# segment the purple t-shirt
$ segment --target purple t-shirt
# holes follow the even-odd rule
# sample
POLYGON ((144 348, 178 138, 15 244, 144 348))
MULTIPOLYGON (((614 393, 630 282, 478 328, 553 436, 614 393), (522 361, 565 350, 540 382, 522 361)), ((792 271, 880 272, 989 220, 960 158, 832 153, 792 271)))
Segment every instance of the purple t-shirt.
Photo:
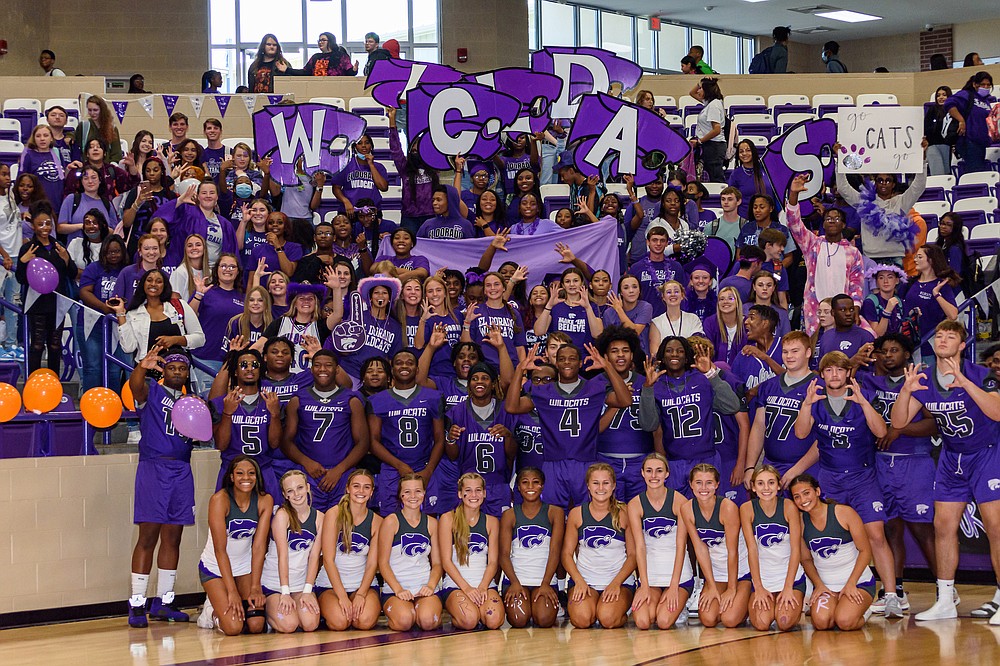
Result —
MULTIPOLYGON (((861 306, 861 316, 867 321, 873 325, 881 320, 888 304, 887 299, 882 298, 878 293, 874 292, 866 297, 861 306)), ((899 330, 902 320, 903 307, 901 303, 886 317, 888 324, 887 333, 894 333, 899 330)))
POLYGON ((63 200, 64 174, 62 167, 58 162, 52 151, 40 152, 26 148, 20 157, 19 173, 27 173, 36 175, 41 183, 49 202, 55 207, 63 200))
POLYGON ((147 399, 142 405, 137 404, 141 436, 139 447, 140 460, 150 460, 158 458, 169 458, 182 461, 189 461, 192 449, 192 441, 176 433, 172 420, 172 412, 175 400, 181 397, 179 393, 175 398, 173 392, 151 379, 147 379, 148 395, 147 399))
MULTIPOLYGON (((277 253, 272 245, 265 243, 256 245, 252 250, 248 262, 249 269, 255 269, 259 260, 263 258, 266 262, 265 272, 272 272, 280 270, 280 264, 277 253)), ((302 248, 298 243, 287 241, 283 247, 284 253, 289 261, 296 262, 302 258, 303 254, 302 248)))
POLYGON ((629 269, 628 273, 638 279, 641 288, 640 299, 649 303, 652 308, 652 316, 655 318, 667 310, 658 289, 667 281, 674 280, 683 285, 687 285, 688 279, 682 266, 674 260, 668 257, 661 261, 653 261, 647 256, 634 264, 629 269))
POLYGON ((826 331, 820 340, 818 353, 820 360, 827 353, 833 351, 841 351, 850 358, 857 353, 862 345, 874 341, 874 337, 870 332, 855 325, 847 331, 841 332, 834 328, 826 331))
POLYGON ((457 316, 453 318, 446 315, 434 315, 427 319, 424 326, 424 341, 426 345, 429 341, 435 325, 444 325, 446 330, 447 343, 438 349, 433 354, 429 373, 431 376, 438 375, 450 376, 455 374, 451 359, 452 348, 459 342, 463 326, 462 321, 457 316))
POLYGON ((191 350, 193 355, 203 360, 218 361, 224 360, 226 353, 225 337, 228 329, 229 321, 232 317, 242 314, 244 309, 244 297, 241 292, 234 290, 225 290, 220 287, 213 287, 206 291, 199 306, 199 315, 198 319, 205 335, 205 344, 200 348, 191 350))
POLYGON ((585 344, 592 343, 593 339, 588 320, 585 306, 571 306, 563 301, 552 307, 551 314, 551 321, 548 332, 559 331, 567 334, 577 348, 582 350, 585 344))
POLYGON ((204 148, 202 154, 202 164, 205 169, 207 175, 214 179, 218 177, 222 161, 224 161, 227 149, 223 146, 215 149, 211 148, 204 148))
POLYGON ((483 355, 483 359, 495 367, 499 365, 499 356, 497 350, 485 340, 489 337, 489 326, 499 326, 512 363, 516 363, 518 358, 516 348, 526 346, 526 341, 522 317, 516 309, 504 307, 494 309, 481 302, 476 308, 477 316, 470 326, 470 339, 480 345, 483 355))
POLYGON ((734 274, 722 280, 719 284, 719 292, 726 287, 734 287, 740 295, 741 301, 745 303, 749 301, 752 288, 752 284, 751 280, 738 274, 734 274))
MULTIPOLYGON (((928 379, 922 384, 927 387, 911 394, 931 413, 937 424, 945 451, 952 453, 970 453, 982 450, 997 443, 1000 424, 987 416, 964 388, 945 389, 938 383, 936 363, 932 362, 924 371, 928 379)), ((961 372, 974 384, 989 393, 996 393, 998 389, 998 380, 989 369, 964 361, 961 372)))
POLYGON ((660 416, 660 423, 663 433, 663 446, 668 460, 710 461, 714 454, 714 424, 712 406, 715 392, 708 379, 699 371, 687 371, 677 379, 665 375, 653 385, 653 393, 660 416))
POLYGON ((530 154, 526 153, 519 157, 514 157, 500 156, 503 166, 502 173, 504 181, 504 190, 508 197, 512 196, 516 194, 516 176, 519 171, 526 168, 535 171, 531 164, 530 154))
MULTIPOLYGON (((382 194, 375 184, 372 172, 367 163, 354 159, 346 168, 337 174, 333 184, 340 186, 345 197, 353 204, 363 198, 371 198, 378 207, 382 200, 382 194)), ((384 166, 374 161, 375 170, 386 180, 387 172, 384 166)))
POLYGON ((457 461, 460 474, 474 472, 482 475, 488 485, 506 484, 510 477, 504 446, 503 437, 490 434, 489 430, 495 425, 502 425, 512 431, 515 426, 515 417, 507 413, 502 401, 496 401, 491 420, 484 422, 478 418, 468 400, 449 409, 446 415, 448 425, 453 424, 462 427, 463 431, 457 443, 459 454, 457 461))
MULTIPOLYGON (((920 312, 918 319, 919 332, 922 339, 927 337, 941 321, 946 318, 937 298, 932 293, 937 284, 937 279, 925 282, 915 281, 910 284, 903 304, 903 312, 908 314, 915 308, 919 308, 920 312)), ((949 304, 956 305, 954 292, 951 286, 947 284, 941 289, 940 293, 949 304)), ((929 342, 921 347, 922 354, 929 357, 934 353, 932 347, 929 342)))
POLYGON ((417 270, 422 268, 430 272, 429 262, 425 256, 411 254, 408 258, 400 258, 393 256, 381 255, 374 260, 377 263, 384 260, 390 261, 396 268, 406 270, 417 270))
MULTIPOLYGON (((738 352, 732 365, 732 371, 748 389, 754 388, 775 375, 770 365, 754 356, 738 352)), ((768 352, 768 356, 780 364, 782 359, 782 349, 781 338, 775 337, 773 342, 768 352)))
POLYGON ((418 238, 441 239, 457 239, 474 238, 476 234, 472 224, 465 218, 459 216, 449 217, 436 216, 429 219, 420 226, 417 234, 418 238))
MULTIPOLYGON (((640 336, 641 345, 644 351, 649 355, 649 326, 652 320, 652 306, 646 301, 639 299, 636 303, 632 310, 625 310, 626 316, 631 320, 633 324, 646 326, 640 336)), ((622 323, 616 311, 612 308, 608 308, 603 314, 601 318, 605 326, 618 325, 622 323)))
MULTIPOLYGON (((95 208, 103 213, 110 228, 114 229, 118 221, 118 217, 114 205, 106 205, 101 199, 91 197, 84 193, 78 195, 70 194, 63 199, 58 213, 58 218, 60 223, 82 224, 88 211, 95 208), (75 211, 73 211, 73 204, 79 195, 79 203, 75 211)), ((78 230, 67 234, 66 240, 67 244, 72 240, 83 235, 82 231, 78 230)))

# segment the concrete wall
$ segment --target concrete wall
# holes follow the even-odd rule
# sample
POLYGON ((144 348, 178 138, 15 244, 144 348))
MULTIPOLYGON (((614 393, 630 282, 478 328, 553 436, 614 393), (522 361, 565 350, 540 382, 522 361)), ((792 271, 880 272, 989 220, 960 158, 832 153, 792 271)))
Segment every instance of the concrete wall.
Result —
MULTIPOLYGON (((132 523, 132 504, 137 453, 102 456, 38 458, 0 460, 0 613, 5 613, 117 601, 128 598, 131 555, 138 531, 132 523)), ((214 490, 220 462, 218 451, 196 451, 193 458, 197 510, 196 525, 185 529, 175 590, 181 594, 201 591, 196 565, 208 536, 207 519, 208 501, 214 490)))
POLYGON ((480 0, 473 5, 466 0, 440 0, 441 32, 441 62, 469 72, 502 67, 524 67, 528 65, 528 35, 527 6, 524 0, 480 0), (464 65, 457 62, 457 48, 468 48, 469 59, 464 65))
POLYGON ((1000 56, 1000 43, 998 43, 997 36, 1000 32, 1000 19, 991 19, 953 25, 953 53, 956 61, 962 61, 968 52, 977 52, 984 58, 1000 56))

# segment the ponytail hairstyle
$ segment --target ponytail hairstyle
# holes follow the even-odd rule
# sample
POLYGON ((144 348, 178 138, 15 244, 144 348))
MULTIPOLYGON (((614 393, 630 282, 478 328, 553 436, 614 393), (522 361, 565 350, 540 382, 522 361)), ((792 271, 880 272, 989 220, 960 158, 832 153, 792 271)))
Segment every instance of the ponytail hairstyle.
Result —
MULTIPOLYGON (((344 495, 340 500, 337 505, 335 528, 341 535, 341 541, 340 550, 344 553, 349 553, 351 549, 353 526, 353 516, 350 506, 350 495, 346 490, 344 495)), ((370 471, 363 468, 357 468, 348 475, 345 487, 349 487, 352 480, 359 476, 366 476, 372 483, 374 488, 374 478, 370 471)))
MULTIPOLYGON (((618 500, 612 492, 609 502, 609 509, 612 519, 612 525, 615 530, 623 530, 623 521, 621 515, 625 509, 626 505, 618 500)), ((588 485, 594 472, 600 471, 607 472, 610 476, 613 484, 616 484, 616 475, 612 466, 606 463, 596 463, 589 466, 587 470, 585 480, 588 485)), ((655 456, 660 454, 651 454, 655 456)))
MULTIPOLYGON (((452 513, 453 522, 452 527, 453 546, 460 566, 467 566, 469 561, 469 550, 470 528, 463 503, 459 503, 452 513)), ((483 488, 485 494, 485 481, 482 476, 474 472, 462 474, 458 481, 458 490, 460 495, 464 485, 467 481, 478 482, 483 488)))
MULTIPOLYGON (((283 498, 283 502, 280 508, 287 513, 289 521, 289 530, 292 532, 298 532, 303 528, 296 511, 287 498, 283 498)), ((297 469, 293 469, 283 474, 280 480, 280 484, 282 488, 282 494, 284 494, 283 484, 286 479, 296 475, 301 476, 307 488, 310 507, 312 501, 311 492, 311 488, 304 472, 297 469)))

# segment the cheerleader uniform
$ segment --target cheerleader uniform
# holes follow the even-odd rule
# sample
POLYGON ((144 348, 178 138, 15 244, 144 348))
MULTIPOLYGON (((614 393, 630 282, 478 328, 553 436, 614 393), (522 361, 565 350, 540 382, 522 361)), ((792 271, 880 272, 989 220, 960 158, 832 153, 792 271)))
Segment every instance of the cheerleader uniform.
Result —
MULTIPOLYGON (((350 546, 347 553, 343 549, 343 533, 338 529, 334 561, 342 583, 347 593, 352 594, 360 588, 367 565, 372 535, 373 512, 369 510, 364 520, 359 525, 352 527, 350 546)), ((324 588, 333 588, 325 567, 321 567, 317 577, 316 586, 324 588)), ((372 585, 376 587, 374 579, 372 585)))
MULTIPOLYGON (((226 532, 227 536, 226 551, 234 578, 252 573, 252 546, 259 519, 259 497, 255 494, 251 496, 251 500, 246 511, 242 511, 230 491, 229 496, 229 507, 226 518, 226 532)), ((212 533, 209 529, 207 541, 199 562, 199 577, 203 585, 208 580, 221 578, 220 568, 216 555, 212 533)))
MULTIPOLYGON (((431 567, 431 543, 428 526, 428 517, 422 513, 417 526, 411 526, 401 512, 396 512, 399 527, 393 541, 389 559, 389 566, 401 587, 415 594, 429 582, 431 567)), ((396 593, 388 583, 383 583, 381 598, 383 604, 396 593)))
MULTIPOLYGON (((725 527, 722 522, 720 516, 723 498, 718 497, 711 517, 706 519, 696 502, 692 507, 697 534, 709 550, 710 558, 714 580, 718 583, 728 583, 729 570, 728 569, 729 553, 726 541, 725 527)), ((738 538, 738 580, 750 580, 750 576, 746 543, 741 529, 738 538)))
POLYGON ((523 512, 522 505, 515 505, 512 509, 514 513, 514 526, 510 552, 510 559, 514 570, 522 586, 526 588, 535 588, 545 584, 551 584, 551 581, 544 581, 544 575, 547 567, 551 545, 552 528, 548 515, 549 505, 543 503, 537 515, 533 518, 528 518, 523 512))
MULTIPOLYGON (((859 552, 850 533, 838 520, 835 511, 835 504, 828 504, 826 526, 821 530, 817 528, 808 514, 803 513, 803 536, 813 556, 813 562, 824 585, 834 592, 840 592, 850 578, 858 558, 859 552)), ((867 592, 874 600, 875 596, 875 580, 870 567, 866 567, 858 579, 857 588, 867 592)))
MULTIPOLYGON (((306 582, 309 555, 316 542, 317 530, 316 522, 317 510, 311 507, 308 518, 301 523, 299 531, 294 532, 289 528, 287 535, 288 561, 288 585, 291 592, 301 592, 306 582)), ((279 593, 281 586, 279 574, 276 542, 272 538, 269 543, 261 578, 262 589, 266 596, 279 593)), ((321 586, 316 585, 314 591, 317 596, 322 592, 321 586)))
MULTIPOLYGON (((675 490, 668 488, 663 505, 659 510, 655 509, 649 501, 645 492, 638 495, 643 512, 642 525, 642 534, 646 549, 646 584, 652 587, 665 588, 674 583, 672 577, 676 554, 677 528, 677 517, 672 508, 675 495, 675 490)), ((693 587, 693 573, 687 553, 685 551, 680 580, 677 584, 690 592, 693 587)))
MULTIPOLYGON (((784 589, 791 549, 789 527, 783 511, 782 501, 779 500, 774 516, 767 516, 760 506, 758 498, 751 499, 753 511, 752 528, 757 547, 761 581, 767 592, 778 593, 784 589)), ((795 574, 793 588, 805 593, 805 579, 803 567, 799 564, 795 574)))
MULTIPOLYGON (((461 564, 458 559, 456 548, 453 543, 451 556, 452 561, 465 581, 473 587, 478 587, 486 572, 488 561, 488 545, 487 514, 481 511, 479 519, 476 524, 470 527, 467 564, 461 564)), ((439 596, 443 603, 451 593, 461 586, 449 576, 445 574, 439 596)), ((495 588, 495 583, 490 580, 490 588, 495 588)))
MULTIPOLYGON (((584 580, 580 584, 585 584, 597 591, 603 591, 619 573, 626 560, 626 541, 624 529, 617 529, 613 526, 611 511, 601 520, 594 519, 590 511, 589 502, 581 505, 582 519, 580 526, 576 562, 579 571, 584 580)), ((634 587, 635 581, 632 574, 622 584, 628 587, 634 587)))

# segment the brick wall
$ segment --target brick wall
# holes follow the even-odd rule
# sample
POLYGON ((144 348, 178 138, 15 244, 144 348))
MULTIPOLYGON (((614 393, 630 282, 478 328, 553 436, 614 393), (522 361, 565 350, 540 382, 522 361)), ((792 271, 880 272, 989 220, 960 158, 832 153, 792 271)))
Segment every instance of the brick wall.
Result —
POLYGON ((952 25, 936 27, 931 31, 922 31, 919 36, 920 60, 920 71, 926 71, 930 69, 929 61, 931 56, 935 54, 943 54, 949 63, 953 62, 953 32, 952 25))

